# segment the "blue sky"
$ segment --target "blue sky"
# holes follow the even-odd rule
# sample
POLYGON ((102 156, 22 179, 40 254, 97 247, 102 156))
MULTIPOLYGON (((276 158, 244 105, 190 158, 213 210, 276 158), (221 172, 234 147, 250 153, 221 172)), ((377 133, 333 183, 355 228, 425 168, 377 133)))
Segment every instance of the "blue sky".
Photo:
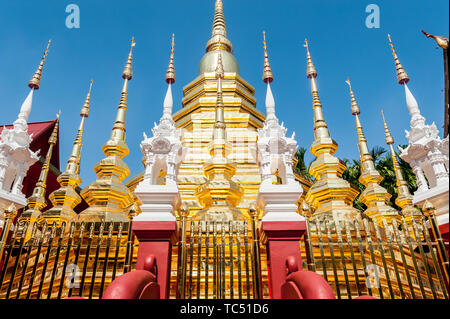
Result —
MULTIPOLYGON (((313 139, 313 117, 309 82, 305 75, 306 63, 303 39, 308 37, 314 62, 318 71, 318 85, 326 119, 332 136, 339 144, 337 155, 341 158, 356 158, 358 154, 354 119, 350 112, 349 92, 345 80, 349 75, 361 110, 361 118, 370 147, 377 145, 385 146, 380 108, 384 109, 397 144, 406 144, 404 129, 409 128, 409 116, 405 103, 403 88, 397 84, 393 60, 387 39, 387 33, 391 34, 401 61, 411 79, 409 86, 429 124, 434 121, 442 134, 443 116, 443 67, 442 50, 420 33, 421 29, 440 35, 449 32, 448 1, 381 1, 331 0, 311 1, 289 0, 224 0, 228 36, 234 46, 234 53, 239 63, 242 77, 256 88, 257 109, 264 111, 265 85, 261 80, 263 66, 262 31, 266 31, 272 68, 275 79, 272 86, 277 106, 277 115, 289 129, 288 136, 295 129, 298 144, 308 149, 313 139), (366 6, 372 3, 380 7, 380 29, 365 27, 366 6)), ((177 80, 173 88, 175 112, 181 108, 182 88, 197 76, 197 69, 211 31, 214 0, 129 1, 59 0, 31 1, 0 1, 0 64, 1 124, 13 123, 28 92, 27 82, 35 70, 48 39, 53 42, 46 64, 40 90, 35 95, 30 122, 52 120, 58 110, 62 109, 60 139, 62 169, 68 159, 79 122, 79 112, 88 89, 90 78, 94 79, 90 116, 87 121, 82 154, 81 173, 84 186, 96 179, 92 167, 104 157, 101 147, 108 138, 114 121, 122 83, 121 74, 129 48, 129 40, 133 34, 137 43, 134 52, 134 76, 129 86, 127 121, 127 141, 131 153, 125 160, 134 176, 142 170, 140 145, 143 130, 149 135, 154 122, 162 115, 162 105, 167 86, 164 77, 169 57, 171 33, 176 35, 175 62, 177 80), (65 25, 67 14, 64 9, 72 2, 80 7, 80 29, 68 29, 65 25)))

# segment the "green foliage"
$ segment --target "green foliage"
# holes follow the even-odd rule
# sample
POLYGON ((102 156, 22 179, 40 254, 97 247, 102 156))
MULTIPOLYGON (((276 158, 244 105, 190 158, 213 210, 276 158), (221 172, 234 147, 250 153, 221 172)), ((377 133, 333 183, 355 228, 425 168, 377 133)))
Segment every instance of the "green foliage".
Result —
POLYGON ((307 149, 303 147, 300 147, 295 155, 295 156, 297 160, 297 165, 295 166, 295 170, 302 176, 311 181, 313 181, 314 177, 309 174, 309 170, 311 163, 307 164, 306 166, 305 159, 305 155, 307 151, 307 149))

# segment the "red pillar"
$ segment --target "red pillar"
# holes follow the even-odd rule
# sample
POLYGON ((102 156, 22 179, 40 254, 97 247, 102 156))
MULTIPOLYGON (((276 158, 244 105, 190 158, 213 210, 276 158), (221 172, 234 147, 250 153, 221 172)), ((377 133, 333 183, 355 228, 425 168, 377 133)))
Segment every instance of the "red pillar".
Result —
POLYGON ((137 260, 137 269, 144 269, 144 264, 147 257, 151 255, 154 255, 156 259, 157 277, 157 281, 160 286, 160 295, 161 299, 169 299, 171 260, 172 245, 176 242, 176 221, 133 221, 132 229, 139 242, 139 246, 137 260))
POLYGON ((281 299, 281 287, 285 282, 287 276, 286 261, 287 257, 292 256, 295 258, 299 270, 302 269, 300 246, 299 242, 306 230, 306 221, 262 221, 262 235, 261 239, 263 244, 267 246, 268 263, 269 271, 269 282, 272 299, 281 299))

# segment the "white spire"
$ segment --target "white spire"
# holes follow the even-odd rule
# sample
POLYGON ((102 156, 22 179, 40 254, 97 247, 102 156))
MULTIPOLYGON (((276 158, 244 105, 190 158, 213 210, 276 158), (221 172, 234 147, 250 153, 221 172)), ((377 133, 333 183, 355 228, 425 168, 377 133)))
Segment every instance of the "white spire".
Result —
POLYGON ((14 124, 15 127, 20 129, 23 131, 27 131, 27 123, 32 107, 32 101, 33 97, 34 89, 32 88, 24 101, 22 105, 18 116, 14 124))
POLYGON ((163 117, 168 118, 166 117, 170 118, 172 117, 173 103, 173 99, 171 87, 171 83, 169 83, 168 86, 163 105, 163 117))
POLYGON ((420 117, 420 110, 418 106, 418 104, 415 98, 411 92, 406 84, 404 84, 405 91, 406 103, 410 113, 410 116, 413 117, 419 115, 420 117))
POLYGON ((276 119, 275 108, 275 103, 273 95, 271 90, 270 83, 267 83, 266 99, 265 102, 266 106, 267 120, 272 119, 276 119))

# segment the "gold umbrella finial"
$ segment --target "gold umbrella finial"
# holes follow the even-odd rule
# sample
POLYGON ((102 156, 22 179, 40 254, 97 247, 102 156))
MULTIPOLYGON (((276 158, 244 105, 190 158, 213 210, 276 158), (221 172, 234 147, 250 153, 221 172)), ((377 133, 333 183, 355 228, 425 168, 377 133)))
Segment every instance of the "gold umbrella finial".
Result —
POLYGON ((133 36, 131 40, 130 50, 126 64, 122 76, 123 79, 126 79, 131 80, 133 74, 132 67, 132 60, 133 54, 132 56, 132 51, 135 45, 134 36, 133 36))
POLYGON ((30 89, 38 90, 40 87, 40 83, 44 65, 44 63, 48 54, 49 48, 51 44, 51 40, 49 40, 43 56, 37 70, 29 81, 28 85, 30 89))
POLYGON ((394 56, 397 78, 398 83, 402 85, 408 83, 410 79, 408 75, 401 64, 398 57, 393 43, 390 34, 388 34, 389 44, 391 47, 393 56, 394 56))
POLYGON ((175 83, 175 78, 174 59, 174 44, 175 46, 174 38, 174 34, 172 34, 171 52, 170 56, 170 60, 168 68, 166 74, 165 79, 168 84, 172 84, 175 83))
POLYGON ((317 72, 312 60, 311 55, 309 49, 308 41, 305 37, 304 46, 307 51, 307 68, 306 72, 307 74, 307 78, 316 78, 317 76, 317 72))
POLYGON ((350 79, 349 77, 346 81, 346 82, 349 86, 351 101, 351 109, 352 115, 356 115, 360 114, 360 109, 358 105, 354 94, 351 85, 350 79))
POLYGON ((225 50, 231 53, 232 49, 232 43, 227 39, 227 31, 224 13, 223 3, 222 0, 216 0, 215 3, 213 23, 212 30, 211 39, 207 42, 206 49, 207 52, 214 50, 225 50))
POLYGON ((394 142, 394 140, 391 134, 385 119, 383 110, 381 110, 382 117, 383 119, 385 132, 385 136, 386 144, 389 145, 393 144, 394 142))
POLYGON ((91 78, 90 85, 85 101, 83 106, 80 112, 80 116, 84 117, 88 117, 89 116, 90 102, 91 91, 93 83, 93 81, 91 78))
POLYGON ((263 81, 265 83, 271 83, 273 80, 273 73, 272 73, 270 64, 268 56, 267 46, 266 39, 266 34, 264 30, 263 32, 263 38, 264 58, 264 62, 263 81))

